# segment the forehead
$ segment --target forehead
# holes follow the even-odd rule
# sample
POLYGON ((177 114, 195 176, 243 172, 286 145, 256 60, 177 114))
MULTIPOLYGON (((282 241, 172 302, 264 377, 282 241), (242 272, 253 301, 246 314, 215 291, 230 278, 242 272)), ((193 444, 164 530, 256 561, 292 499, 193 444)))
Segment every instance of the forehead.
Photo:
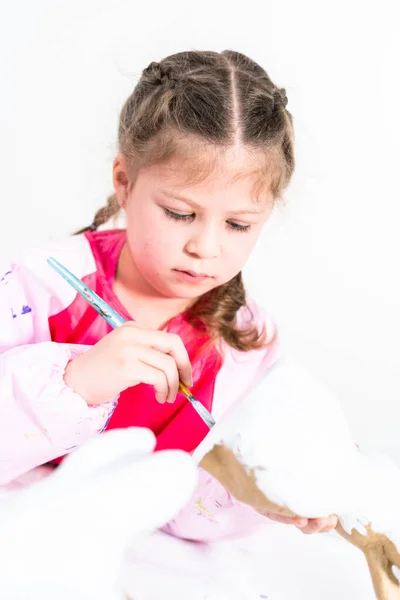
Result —
POLYGON ((270 204, 273 200, 272 196, 271 185, 265 153, 258 151, 252 151, 241 147, 219 148, 212 145, 207 146, 192 148, 190 152, 177 153, 167 161, 151 166, 146 170, 151 177, 155 188, 172 194, 187 195, 195 199, 200 199, 204 195, 208 197, 212 194, 215 199, 229 197, 233 201, 236 196, 243 202, 262 204, 270 204))

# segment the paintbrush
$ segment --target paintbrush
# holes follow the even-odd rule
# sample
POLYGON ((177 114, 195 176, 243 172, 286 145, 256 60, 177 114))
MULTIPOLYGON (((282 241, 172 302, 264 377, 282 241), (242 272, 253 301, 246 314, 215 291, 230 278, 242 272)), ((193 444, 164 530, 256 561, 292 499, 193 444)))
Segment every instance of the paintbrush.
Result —
MULTIPOLYGON (((98 312, 113 329, 118 328, 127 321, 120 315, 92 290, 60 263, 56 259, 49 257, 46 261, 98 312)), ((215 425, 215 421, 210 412, 194 397, 186 386, 181 382, 179 382, 179 391, 189 400, 193 407, 210 429, 215 425)))

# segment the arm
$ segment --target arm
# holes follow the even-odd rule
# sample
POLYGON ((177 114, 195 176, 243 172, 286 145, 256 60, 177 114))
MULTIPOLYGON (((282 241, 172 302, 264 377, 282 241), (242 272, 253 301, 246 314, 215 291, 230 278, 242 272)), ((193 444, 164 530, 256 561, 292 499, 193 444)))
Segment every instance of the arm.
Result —
MULTIPOLYGON (((47 318, 71 300, 64 295, 72 293, 62 286, 62 294, 58 293, 57 281, 46 262, 47 249, 21 253, 15 260, 1 261, 0 284, 0 484, 6 483, 30 469, 62 455, 103 429, 116 404, 114 400, 99 406, 89 407, 84 400, 64 383, 64 370, 70 360, 88 348, 84 346, 52 343, 47 318)), ((88 266, 80 266, 79 271, 88 266)))

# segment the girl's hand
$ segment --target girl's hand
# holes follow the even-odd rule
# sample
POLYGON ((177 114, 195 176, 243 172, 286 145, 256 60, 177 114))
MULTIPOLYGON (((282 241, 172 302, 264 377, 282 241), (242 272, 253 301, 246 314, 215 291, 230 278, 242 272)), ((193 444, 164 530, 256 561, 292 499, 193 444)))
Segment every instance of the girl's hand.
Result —
POLYGON ((281 523, 294 525, 300 529, 304 534, 321 533, 329 532, 335 529, 339 520, 336 515, 331 515, 326 518, 320 518, 310 519, 298 517, 294 518, 283 516, 278 514, 264 513, 269 518, 281 523))
POLYGON ((65 383, 86 400, 89 405, 97 405, 109 400, 127 388, 142 383, 154 386, 158 402, 162 403, 166 402, 173 403, 176 397, 180 379, 188 387, 192 386, 192 372, 188 354, 180 337, 174 334, 140 327, 133 322, 128 322, 107 335, 86 352, 74 359, 67 365, 64 376, 65 383))

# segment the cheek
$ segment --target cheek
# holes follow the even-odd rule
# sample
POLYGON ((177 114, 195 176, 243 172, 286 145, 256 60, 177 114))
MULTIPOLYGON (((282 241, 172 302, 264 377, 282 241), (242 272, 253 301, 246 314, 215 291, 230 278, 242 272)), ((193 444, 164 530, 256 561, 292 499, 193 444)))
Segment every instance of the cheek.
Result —
POLYGON ((232 270, 240 271, 248 259, 254 247, 259 235, 252 235, 245 233, 234 233, 230 235, 229 243, 225 249, 225 260, 232 270))
POLYGON ((141 263, 155 263, 160 265, 168 261, 168 257, 176 254, 180 242, 179 237, 175 232, 171 232, 171 227, 162 213, 158 210, 151 211, 138 211, 131 214, 127 214, 127 228, 130 248, 133 255, 136 260, 141 263))

